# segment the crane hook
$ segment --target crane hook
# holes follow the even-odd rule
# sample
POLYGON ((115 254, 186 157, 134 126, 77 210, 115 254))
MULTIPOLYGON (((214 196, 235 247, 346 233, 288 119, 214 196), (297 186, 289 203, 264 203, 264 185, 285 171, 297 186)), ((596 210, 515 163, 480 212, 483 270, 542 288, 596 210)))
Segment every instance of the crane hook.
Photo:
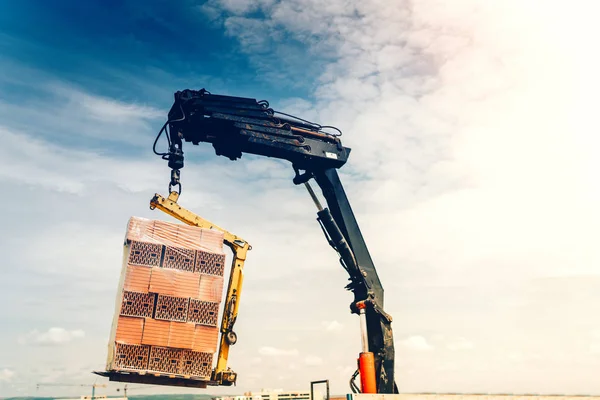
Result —
POLYGON ((180 170, 178 169, 172 169, 171 172, 171 179, 169 184, 168 193, 171 193, 174 186, 178 186, 178 192, 177 190, 178 195, 180 195, 182 190, 182 186, 180 180, 180 170))

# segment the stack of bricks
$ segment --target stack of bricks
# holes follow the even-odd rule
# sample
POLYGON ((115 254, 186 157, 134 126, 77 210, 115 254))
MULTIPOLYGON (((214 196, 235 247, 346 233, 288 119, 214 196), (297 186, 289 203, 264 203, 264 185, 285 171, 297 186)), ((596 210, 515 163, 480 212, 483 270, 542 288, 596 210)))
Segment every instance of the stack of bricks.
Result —
POLYGON ((223 236, 221 232, 183 225, 132 217, 129 222, 126 240, 122 275, 110 346, 108 370, 150 373, 196 379, 209 380, 218 340, 218 313, 223 294, 225 256, 223 252, 223 236))

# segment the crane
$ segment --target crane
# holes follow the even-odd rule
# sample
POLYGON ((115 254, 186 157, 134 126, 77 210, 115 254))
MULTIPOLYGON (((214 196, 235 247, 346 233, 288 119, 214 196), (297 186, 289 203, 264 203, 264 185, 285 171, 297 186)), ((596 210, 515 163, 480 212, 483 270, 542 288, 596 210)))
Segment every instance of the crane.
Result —
POLYGON ((367 393, 399 393, 394 377, 394 348, 391 316, 384 311, 384 290, 337 171, 348 161, 351 149, 342 145, 340 138, 342 132, 335 127, 324 126, 273 110, 266 100, 212 94, 205 89, 198 90, 186 89, 174 93, 174 102, 168 114, 168 118, 156 137, 153 147, 153 152, 168 162, 171 173, 168 189, 176 201, 181 192, 181 170, 184 166, 183 142, 198 144, 211 143, 217 156, 224 156, 233 161, 240 159, 244 153, 289 161, 295 173, 293 184, 305 186, 317 209, 317 219, 331 247, 338 253, 342 267, 347 271, 350 283, 345 287, 355 295, 349 309, 360 318, 362 349, 358 359, 358 368, 350 381, 352 390, 367 393), (164 131, 167 140, 168 152, 157 152, 156 145, 164 131), (325 208, 310 184, 311 179, 319 186, 327 204, 325 208), (354 384, 354 379, 360 374, 361 389, 354 384))
POLYGON ((124 389, 117 388, 116 391, 118 392, 122 390, 123 390, 123 395, 126 400, 127 398, 127 392, 130 390, 146 389, 147 388, 143 386, 139 386, 129 387, 128 384, 125 384, 123 388, 124 389))
POLYGON ((51 383, 38 383, 35 388, 39 390, 40 385, 41 386, 62 386, 83 387, 92 387, 92 393, 91 400, 96 399, 95 392, 96 387, 101 387, 105 388, 108 386, 105 384, 73 384, 51 383))

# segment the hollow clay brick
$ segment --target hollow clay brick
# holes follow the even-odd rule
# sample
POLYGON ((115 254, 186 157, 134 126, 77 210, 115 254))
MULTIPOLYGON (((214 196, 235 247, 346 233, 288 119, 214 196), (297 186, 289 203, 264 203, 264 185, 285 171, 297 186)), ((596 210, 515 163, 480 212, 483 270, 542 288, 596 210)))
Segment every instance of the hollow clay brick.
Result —
POLYGON ((199 250, 196 254, 195 271, 202 274, 214 275, 223 277, 224 273, 224 269, 225 255, 221 254, 203 251, 199 250))
POLYGON ((180 374, 195 377, 210 378, 212 367, 213 355, 209 353, 191 351, 187 350, 182 352, 180 366, 180 374))
POLYGON ((217 326, 218 320, 219 303, 211 302, 204 301, 196 299, 190 299, 188 315, 187 321, 199 324, 210 326, 217 326))
POLYGON ((120 315, 124 316, 141 317, 152 317, 155 300, 155 294, 124 291, 123 296, 120 315))
POLYGON ((116 349, 114 367, 121 369, 145 370, 148 368, 150 347, 149 346, 115 343, 116 349))
POLYGON ((189 298, 169 296, 159 294, 157 297, 156 308, 154 319, 164 320, 186 322, 187 318, 189 302, 189 298))
POLYGON ((132 265, 147 266, 160 266, 163 248, 161 244, 137 241, 132 241, 130 245, 130 250, 128 260, 128 264, 132 265))
POLYGON ((151 346, 148 368, 151 371, 162 372, 167 373, 176 374, 178 373, 182 352, 182 350, 163 347, 159 347, 151 346))
POLYGON ((170 246, 166 246, 165 251, 164 259, 162 267, 164 268, 175 269, 185 271, 194 272, 195 264, 196 251, 192 249, 179 247, 170 246))

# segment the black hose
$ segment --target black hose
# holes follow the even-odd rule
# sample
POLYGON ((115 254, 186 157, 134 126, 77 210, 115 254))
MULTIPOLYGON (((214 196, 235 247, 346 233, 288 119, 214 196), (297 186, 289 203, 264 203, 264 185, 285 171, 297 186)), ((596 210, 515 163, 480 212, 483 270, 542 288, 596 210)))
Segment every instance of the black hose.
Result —
POLYGON ((352 376, 350 380, 350 387, 352 392, 355 393, 360 393, 360 389, 358 387, 354 382, 356 378, 359 374, 359 370, 357 369, 352 376))

